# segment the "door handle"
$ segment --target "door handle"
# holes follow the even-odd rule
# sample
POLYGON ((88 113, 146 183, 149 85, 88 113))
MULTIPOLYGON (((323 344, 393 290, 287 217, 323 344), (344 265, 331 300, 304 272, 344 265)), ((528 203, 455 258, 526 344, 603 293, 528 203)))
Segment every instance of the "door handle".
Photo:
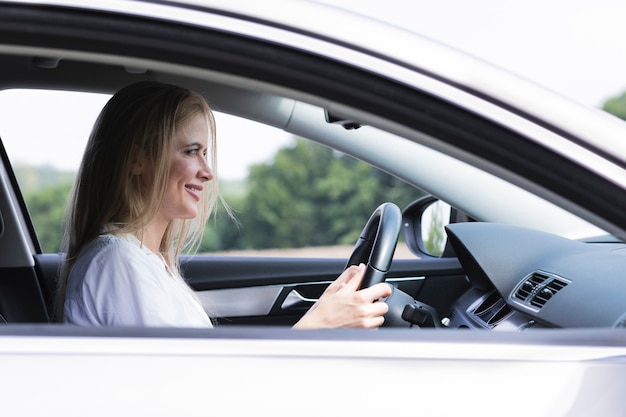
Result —
POLYGON ((296 289, 292 289, 288 295, 285 298, 281 306, 282 310, 306 309, 310 308, 318 299, 307 298, 301 295, 296 289))

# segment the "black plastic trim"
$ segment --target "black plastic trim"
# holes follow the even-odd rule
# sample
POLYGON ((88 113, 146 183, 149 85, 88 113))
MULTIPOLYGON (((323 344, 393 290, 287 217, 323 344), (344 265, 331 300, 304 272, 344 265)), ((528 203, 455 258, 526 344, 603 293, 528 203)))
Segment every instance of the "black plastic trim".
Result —
MULTIPOLYGON (((196 290, 211 290, 229 288, 241 288, 265 285, 276 285, 306 283, 325 281, 329 282, 337 278, 345 267, 346 259, 290 258, 246 257, 214 256, 207 255, 194 257, 188 256, 181 257, 181 268, 183 275, 190 278, 190 282, 196 290)), ((454 259, 426 259, 422 260, 398 259, 394 260, 386 278, 399 278, 419 276, 451 276, 463 274, 463 270, 458 260, 454 259)))

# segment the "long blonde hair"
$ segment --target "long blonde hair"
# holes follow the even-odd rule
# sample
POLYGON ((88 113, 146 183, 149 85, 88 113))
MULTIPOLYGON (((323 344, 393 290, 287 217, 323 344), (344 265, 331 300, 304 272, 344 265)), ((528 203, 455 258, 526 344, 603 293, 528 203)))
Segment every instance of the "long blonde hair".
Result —
POLYGON ((210 132, 208 162, 216 176, 204 190, 197 217, 193 219, 172 221, 167 228, 159 249, 170 269, 179 273, 178 257, 183 250, 196 250, 200 243, 205 224, 219 200, 214 116, 204 97, 190 90, 173 85, 155 82, 140 82, 121 89, 110 99, 98 117, 88 141, 69 202, 66 217, 66 234, 65 238, 66 258, 58 286, 55 309, 55 320, 62 321, 68 275, 81 251, 110 225, 114 226, 117 233, 132 233, 139 236, 146 225, 153 219, 162 203, 170 170, 170 159, 175 147, 175 131, 185 122, 198 115, 206 116, 210 132), (138 179, 136 175, 130 175, 133 154, 137 148, 156 166, 154 179, 147 189, 138 179))

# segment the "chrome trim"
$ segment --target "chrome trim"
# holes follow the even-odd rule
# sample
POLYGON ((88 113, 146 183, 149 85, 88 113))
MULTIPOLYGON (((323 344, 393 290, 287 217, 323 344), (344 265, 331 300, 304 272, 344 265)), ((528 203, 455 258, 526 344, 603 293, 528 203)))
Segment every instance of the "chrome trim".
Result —
POLYGON ((304 297, 294 288, 287 296, 280 307, 285 310, 304 308, 308 308, 318 300, 316 299, 308 298, 304 297))
POLYGON ((228 289, 201 291, 196 292, 204 307, 208 314, 212 317, 228 317, 261 316, 268 315, 277 298, 280 294, 282 290, 283 286, 267 286, 265 287, 259 287, 228 289))

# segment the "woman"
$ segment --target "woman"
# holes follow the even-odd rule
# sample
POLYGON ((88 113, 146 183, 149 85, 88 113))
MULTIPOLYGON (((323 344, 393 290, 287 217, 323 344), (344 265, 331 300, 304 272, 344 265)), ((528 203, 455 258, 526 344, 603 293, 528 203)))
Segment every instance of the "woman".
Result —
MULTIPOLYGON (((67 257, 57 299, 57 316, 60 321, 80 325, 213 327, 211 320, 179 272, 178 255, 186 248, 197 248, 205 223, 218 201, 218 184, 214 171, 216 165, 215 120, 208 105, 200 94, 172 85, 152 82, 142 82, 123 88, 110 99, 97 120, 86 148, 69 205, 67 257)), ((358 291, 364 270, 363 265, 346 269, 293 328, 356 327, 376 327, 381 325, 388 306, 375 300, 390 295, 390 289, 385 283, 358 291)))

